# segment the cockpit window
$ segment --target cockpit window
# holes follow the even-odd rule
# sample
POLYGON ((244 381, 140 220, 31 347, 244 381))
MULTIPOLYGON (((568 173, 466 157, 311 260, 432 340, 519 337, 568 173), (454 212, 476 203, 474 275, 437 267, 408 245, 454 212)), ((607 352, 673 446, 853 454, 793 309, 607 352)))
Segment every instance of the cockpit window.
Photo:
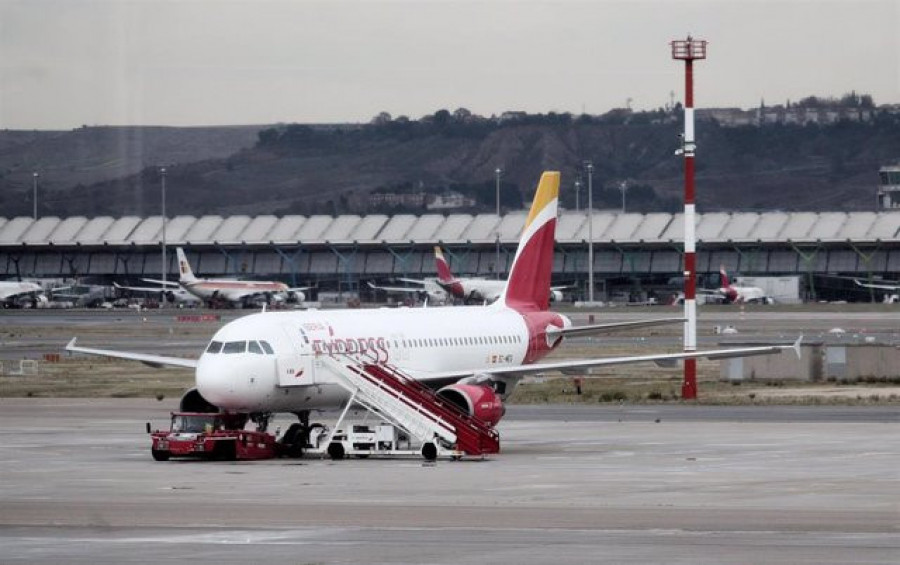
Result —
POLYGON ((248 351, 251 353, 263 355, 263 351, 258 342, 254 341, 248 341, 248 351))
POLYGON ((211 353, 215 354, 220 352, 222 348, 222 342, 216 341, 211 341, 206 351, 207 353, 211 353))
POLYGON ((242 353, 246 351, 246 341, 235 341, 233 342, 226 342, 222 349, 222 353, 226 354, 237 353, 242 353))
POLYGON ((274 351, 270 345, 267 341, 262 341, 262 340, 259 342, 263 350, 268 354, 273 355, 274 351))

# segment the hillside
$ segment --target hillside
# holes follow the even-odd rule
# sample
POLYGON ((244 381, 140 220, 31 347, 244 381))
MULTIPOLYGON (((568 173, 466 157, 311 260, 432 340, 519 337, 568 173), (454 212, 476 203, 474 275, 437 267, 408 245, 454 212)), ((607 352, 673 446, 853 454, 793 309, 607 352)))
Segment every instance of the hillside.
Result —
MULTIPOLYGON (((62 178, 55 198, 46 198, 41 213, 59 215, 154 214, 159 212, 159 177, 155 166, 141 170, 140 165, 171 162, 167 178, 169 214, 360 213, 383 211, 370 205, 367 196, 371 190, 440 192, 448 186, 475 197, 481 210, 493 210, 495 167, 503 167, 504 207, 514 207, 529 197, 532 186, 543 169, 558 169, 564 173, 563 205, 575 207, 573 184, 585 158, 594 163, 595 207, 620 207, 620 182, 628 181, 627 206, 630 211, 677 210, 683 183, 682 160, 673 155, 681 129, 677 114, 653 113, 572 118, 567 115, 526 116, 505 123, 440 112, 419 121, 401 119, 360 126, 313 127, 297 125, 260 129, 221 127, 220 131, 166 128, 167 144, 153 131, 144 132, 142 145, 132 140, 119 147, 109 136, 83 154, 68 145, 65 136, 38 144, 23 132, 14 144, 11 133, 0 135, 0 167, 10 167, 8 159, 22 159, 20 148, 56 148, 38 155, 62 178), (73 163, 85 163, 84 171, 73 163)), ((700 210, 869 210, 873 207, 878 167, 900 159, 900 118, 884 112, 870 123, 841 122, 831 125, 775 125, 760 127, 721 127, 713 120, 698 123, 698 201, 700 210)), ((30 214, 30 199, 12 196, 31 187, 21 170, 2 179, 3 215, 30 214)))
POLYGON ((180 164, 225 157, 254 144, 261 126, 233 126, 229 127, 84 127, 69 131, 0 131, 0 208, 4 216, 31 214, 33 171, 39 171, 39 201, 42 213, 60 214, 73 188, 132 176, 151 166, 180 164))

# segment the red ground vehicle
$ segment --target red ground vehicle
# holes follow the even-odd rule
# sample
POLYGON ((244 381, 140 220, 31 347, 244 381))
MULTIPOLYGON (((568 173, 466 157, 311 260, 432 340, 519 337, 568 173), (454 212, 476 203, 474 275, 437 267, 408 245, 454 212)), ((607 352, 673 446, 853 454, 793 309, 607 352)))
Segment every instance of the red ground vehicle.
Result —
POLYGON ((185 457, 224 460, 249 460, 274 458, 277 454, 277 447, 275 437, 269 433, 242 429, 246 423, 246 416, 218 413, 171 413, 171 429, 151 431, 149 422, 146 428, 152 439, 151 454, 156 461, 165 461, 172 457, 185 457))

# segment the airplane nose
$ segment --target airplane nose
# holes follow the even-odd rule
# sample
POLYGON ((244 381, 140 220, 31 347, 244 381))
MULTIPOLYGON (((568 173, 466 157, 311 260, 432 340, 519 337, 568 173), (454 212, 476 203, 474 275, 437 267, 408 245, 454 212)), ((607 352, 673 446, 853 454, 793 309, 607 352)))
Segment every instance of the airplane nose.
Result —
POLYGON ((261 409, 272 388, 268 385, 274 372, 267 357, 251 354, 203 354, 200 359, 196 368, 195 377, 197 389, 204 398, 214 405, 229 411, 252 411, 261 409))
POLYGON ((195 372, 195 382, 197 389, 203 397, 216 406, 228 409, 226 405, 233 390, 233 385, 229 381, 229 374, 221 355, 215 355, 203 354, 199 360, 195 372))

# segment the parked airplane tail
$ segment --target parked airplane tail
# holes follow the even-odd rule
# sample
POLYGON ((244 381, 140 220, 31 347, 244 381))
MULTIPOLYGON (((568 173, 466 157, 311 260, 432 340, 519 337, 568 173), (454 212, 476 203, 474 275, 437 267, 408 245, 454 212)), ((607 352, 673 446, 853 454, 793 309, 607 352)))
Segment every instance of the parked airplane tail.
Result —
POLYGON ((721 287, 723 288, 727 288, 730 286, 730 282, 725 270, 724 265, 720 265, 721 287))
POLYGON ((435 262, 439 280, 444 283, 452 283, 454 279, 448 263, 444 256, 440 247, 438 246, 434 246, 435 262))
POLYGON ((180 282, 185 283, 190 283, 196 281, 197 279, 193 273, 189 263, 183 250, 181 247, 177 247, 176 251, 179 267, 180 282))
POLYGON ((541 177, 530 212, 527 218, 510 271, 506 286, 498 302, 519 311, 548 310, 552 269, 560 176, 560 172, 546 171, 541 177))

